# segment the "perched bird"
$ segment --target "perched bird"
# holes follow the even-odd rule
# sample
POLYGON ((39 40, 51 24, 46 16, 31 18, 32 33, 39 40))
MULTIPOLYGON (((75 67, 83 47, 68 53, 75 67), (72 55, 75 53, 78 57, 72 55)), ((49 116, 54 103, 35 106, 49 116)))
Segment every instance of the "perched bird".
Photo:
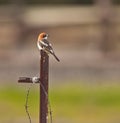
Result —
POLYGON ((48 34, 44 32, 42 33, 40 33, 38 37, 37 45, 39 50, 43 50, 44 51, 48 54, 52 54, 59 63, 60 60, 58 58, 55 54, 53 49, 51 43, 49 43, 48 39, 47 41, 48 35, 48 34))

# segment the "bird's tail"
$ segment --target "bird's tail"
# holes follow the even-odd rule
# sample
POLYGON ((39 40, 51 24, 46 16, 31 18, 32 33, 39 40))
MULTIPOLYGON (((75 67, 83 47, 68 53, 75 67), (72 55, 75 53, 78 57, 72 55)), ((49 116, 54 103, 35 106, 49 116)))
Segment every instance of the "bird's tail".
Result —
POLYGON ((53 53, 53 55, 58 62, 60 62, 59 58, 54 54, 56 53, 53 53))

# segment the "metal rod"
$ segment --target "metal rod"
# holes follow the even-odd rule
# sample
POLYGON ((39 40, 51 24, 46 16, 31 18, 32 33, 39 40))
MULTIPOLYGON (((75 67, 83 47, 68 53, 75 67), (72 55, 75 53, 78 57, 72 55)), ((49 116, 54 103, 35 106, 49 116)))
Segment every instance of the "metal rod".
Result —
POLYGON ((19 78, 18 82, 21 83, 33 83, 32 80, 32 78, 26 77, 19 77, 19 78))
POLYGON ((34 76, 33 78, 25 77, 19 77, 18 83, 41 83, 38 81, 40 81, 40 77, 39 79, 38 77, 36 81, 35 80, 33 81, 34 76), (34 82, 34 81, 35 81, 35 82, 34 82))
MULTIPOLYGON (((43 85, 46 92, 48 95, 48 78, 49 64, 49 57, 46 52, 45 52, 41 50, 40 55, 41 53, 40 66, 40 76, 42 85, 43 85)), ((40 114, 39 119, 39 123, 47 123, 48 108, 48 99, 47 99, 43 89, 40 84, 40 112, 39 116, 40 114)))

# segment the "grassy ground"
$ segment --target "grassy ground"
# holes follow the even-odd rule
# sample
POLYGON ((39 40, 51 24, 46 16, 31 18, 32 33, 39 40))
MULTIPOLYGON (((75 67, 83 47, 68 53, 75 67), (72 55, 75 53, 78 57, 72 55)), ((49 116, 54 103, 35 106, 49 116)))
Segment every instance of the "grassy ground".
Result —
MULTIPOLYGON (((53 119, 55 123, 65 122, 74 123, 104 123, 112 123, 119 122, 120 120, 120 87, 117 83, 117 85, 114 84, 110 85, 94 85, 70 84, 66 84, 63 86, 64 85, 55 86, 50 88, 50 94, 49 92, 52 107, 53 115, 53 119)), ((23 122, 29 122, 26 115, 24 108, 26 93, 26 92, 28 85, 23 86, 23 84, 22 84, 18 86, 5 86, 0 88, 0 119, 2 123, 17 123, 25 121, 23 122)), ((30 91, 29 104, 29 109, 33 122, 38 122, 38 118, 39 100, 39 96, 38 91, 39 93, 39 88, 35 84, 30 91)))

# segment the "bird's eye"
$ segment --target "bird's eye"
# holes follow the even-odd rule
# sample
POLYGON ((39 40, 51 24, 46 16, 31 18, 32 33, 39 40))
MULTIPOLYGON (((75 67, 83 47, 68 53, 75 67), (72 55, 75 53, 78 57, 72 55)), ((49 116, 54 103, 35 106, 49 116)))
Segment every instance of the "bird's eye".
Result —
POLYGON ((45 35, 44 33, 43 38, 46 37, 46 33, 45 35))

